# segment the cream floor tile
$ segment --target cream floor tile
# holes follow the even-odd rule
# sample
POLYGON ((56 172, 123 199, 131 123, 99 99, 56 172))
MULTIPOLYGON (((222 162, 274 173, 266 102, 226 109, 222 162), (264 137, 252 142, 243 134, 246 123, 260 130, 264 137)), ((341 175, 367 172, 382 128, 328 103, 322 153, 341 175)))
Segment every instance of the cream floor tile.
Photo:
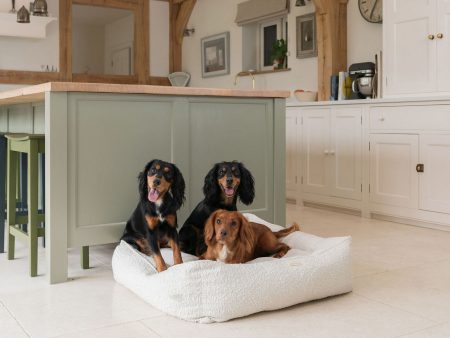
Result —
POLYGON ((298 207, 289 204, 287 208, 288 221, 296 220, 301 223, 303 231, 326 237, 351 235, 353 239, 352 245, 353 271, 354 276, 361 276, 431 263, 439 259, 450 259, 449 245, 450 241, 450 232, 440 231, 372 219, 366 219, 356 216, 341 214, 325 210, 298 207))
POLYGON ((260 338, 271 337, 304 337, 313 338, 318 337, 349 338, 353 337, 366 338, 374 337, 379 338, 396 336, 431 326, 433 322, 423 318, 353 294, 348 294, 319 301, 312 302, 277 311, 258 314, 224 323, 204 324, 199 324, 183 321, 170 316, 153 318, 142 320, 145 325, 163 337, 219 337, 223 338, 232 337, 260 338))
POLYGON ((450 337, 450 323, 445 323, 447 324, 442 324, 413 333, 401 336, 401 338, 446 338, 450 337))
POLYGON ((17 260, 7 262, 5 253, 0 255, 0 337, 13 337, 16 333, 20 337, 27 333, 33 337, 50 337, 60 335, 87 337, 139 336, 148 332, 148 336, 181 337, 281 337, 396 337, 407 334, 417 337, 431 337, 448 336, 448 325, 436 326, 440 322, 449 322, 450 305, 450 249, 450 233, 346 215, 318 209, 287 206, 287 222, 298 221, 305 231, 325 237, 351 235, 353 239, 352 250, 355 293, 297 306, 288 309, 256 315, 220 324, 203 325, 186 322, 164 315, 112 280, 111 258, 115 245, 91 247, 91 270, 81 270, 79 263, 79 249, 69 250, 69 282, 56 285, 48 285, 45 274, 45 252, 41 247, 39 277, 29 278, 26 248, 18 243, 17 260))
POLYGON ((437 322, 446 322, 450 321, 450 260, 427 264, 417 267, 388 272, 364 277, 359 277, 354 279, 354 292, 373 300, 379 301, 424 317, 437 322))
POLYGON ((13 338, 17 338, 28 337, 28 336, 18 323, 3 305, 4 304, 0 303, 0 336, 4 337, 13 338))
MULTIPOLYGON (((79 261, 79 250, 69 250, 69 275, 76 276, 64 284, 49 285, 44 274, 33 278, 28 276, 28 262, 26 258, 26 248, 18 244, 16 260, 8 261, 4 254, 0 259, 0 271, 9 271, 0 280, 0 300, 21 324, 24 329, 34 337, 50 337, 63 334, 123 323, 144 318, 161 315, 163 314, 144 302, 122 286, 117 284, 113 279, 111 267, 100 262, 95 258, 96 248, 92 250, 91 264, 92 268, 85 270, 81 269, 79 261)), ((45 256, 41 255, 40 259, 41 271, 45 271, 45 256)))
POLYGON ((124 324, 111 326, 92 330, 78 332, 76 333, 58 336, 58 338, 159 338, 160 336, 155 333, 148 328, 140 322, 133 322, 124 324))

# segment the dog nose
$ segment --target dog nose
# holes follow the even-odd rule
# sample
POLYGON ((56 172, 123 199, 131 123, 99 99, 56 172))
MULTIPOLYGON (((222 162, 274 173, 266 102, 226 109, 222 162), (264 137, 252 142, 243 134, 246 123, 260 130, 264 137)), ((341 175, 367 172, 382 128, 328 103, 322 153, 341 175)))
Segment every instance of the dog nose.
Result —
POLYGON ((223 229, 220 231, 221 238, 222 237, 223 238, 227 236, 227 231, 223 229))
POLYGON ((161 183, 160 179, 156 179, 158 178, 154 179, 153 184, 155 186, 159 186, 161 183))
POLYGON ((230 177, 231 178, 227 178, 226 181, 227 185, 231 185, 233 183, 233 179, 230 177))

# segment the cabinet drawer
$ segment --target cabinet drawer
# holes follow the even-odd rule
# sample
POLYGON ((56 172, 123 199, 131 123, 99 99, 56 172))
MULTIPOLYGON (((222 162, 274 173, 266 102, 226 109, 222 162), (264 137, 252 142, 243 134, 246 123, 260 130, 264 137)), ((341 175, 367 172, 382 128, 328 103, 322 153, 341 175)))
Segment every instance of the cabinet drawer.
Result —
POLYGON ((375 130, 450 130, 450 105, 436 105, 434 106, 410 106, 388 107, 374 107, 370 109, 370 129, 375 130))

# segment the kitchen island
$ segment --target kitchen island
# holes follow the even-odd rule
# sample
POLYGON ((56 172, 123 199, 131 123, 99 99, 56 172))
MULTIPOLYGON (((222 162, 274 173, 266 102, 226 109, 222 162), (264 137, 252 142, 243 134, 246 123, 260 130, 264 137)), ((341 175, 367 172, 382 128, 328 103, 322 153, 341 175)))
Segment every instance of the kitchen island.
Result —
MULTIPOLYGON (((255 177, 256 198, 251 206, 237 208, 251 212, 273 223, 285 224, 285 100, 289 93, 284 91, 246 91, 240 90, 81 83, 48 83, 0 93, 0 134, 15 133, 45 134, 45 209, 47 277, 51 284, 67 280, 67 249, 72 248, 118 242, 125 224, 138 201, 137 176, 147 162, 155 158, 173 162, 179 167, 186 181, 186 202, 178 213, 179 225, 186 219, 190 212, 202 198, 203 179, 214 163, 225 160, 241 160, 255 177)), ((4 188, 4 175, 0 180, 0 189, 4 188)))

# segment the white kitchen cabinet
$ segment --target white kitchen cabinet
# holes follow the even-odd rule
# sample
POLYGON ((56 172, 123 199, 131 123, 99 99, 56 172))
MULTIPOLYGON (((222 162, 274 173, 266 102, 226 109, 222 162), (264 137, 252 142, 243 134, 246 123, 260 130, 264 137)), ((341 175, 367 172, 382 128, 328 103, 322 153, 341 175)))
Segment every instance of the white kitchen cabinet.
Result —
POLYGON ((414 208, 418 208, 418 176, 416 172, 416 166, 419 162, 418 152, 419 148, 418 143, 418 135, 402 134, 370 134, 370 199, 372 202, 402 207, 414 208))
POLYGON ((384 92, 386 96, 422 94, 450 93, 450 65, 448 61, 450 57, 450 0, 390 0, 383 3, 384 12, 383 27, 383 44, 384 92))
POLYGON ((330 132, 330 109, 304 109, 301 116, 302 120, 302 161, 303 165, 302 176, 302 191, 310 193, 326 195, 330 194, 329 150, 330 132))
POLYGON ((450 20, 450 0, 439 0, 437 6, 437 41, 438 46, 437 51, 437 64, 439 67, 437 75, 438 79, 438 89, 441 91, 450 92, 450 20))
POLYGON ((450 135, 434 134, 424 134, 420 136, 420 161, 424 166, 424 172, 419 174, 420 190, 420 195, 419 208, 423 210, 433 211, 446 213, 450 213, 450 135))
POLYGON ((298 149, 298 116, 297 109, 293 108, 287 108, 286 113, 286 190, 287 198, 292 199, 296 199, 297 192, 299 179, 298 166, 298 158, 297 154, 299 150, 298 149))
POLYGON ((330 142, 331 168, 331 196, 360 200, 362 192, 362 163, 361 159, 362 127, 362 121, 361 108, 336 108, 332 110, 331 119, 331 138, 330 142))
POLYGON ((362 132, 361 121, 361 108, 347 108, 317 109, 305 109, 302 113, 302 135, 303 179, 302 192, 351 199, 360 200, 362 187, 361 158, 361 136, 362 132))
MULTIPOLYGON (((298 203, 317 205, 359 212, 365 217, 375 217, 450 231, 450 95, 431 99, 399 98, 372 100, 307 103, 288 108, 287 127, 288 143, 295 144, 293 123, 297 120, 297 162, 288 162, 290 176, 294 177, 295 164, 299 184, 290 186, 297 189, 298 203)), ((295 156, 292 150, 294 146, 288 152, 289 157, 295 156)), ((441 4, 449 4, 450 0, 441 4)), ((406 3, 396 2, 402 5, 406 3)))

